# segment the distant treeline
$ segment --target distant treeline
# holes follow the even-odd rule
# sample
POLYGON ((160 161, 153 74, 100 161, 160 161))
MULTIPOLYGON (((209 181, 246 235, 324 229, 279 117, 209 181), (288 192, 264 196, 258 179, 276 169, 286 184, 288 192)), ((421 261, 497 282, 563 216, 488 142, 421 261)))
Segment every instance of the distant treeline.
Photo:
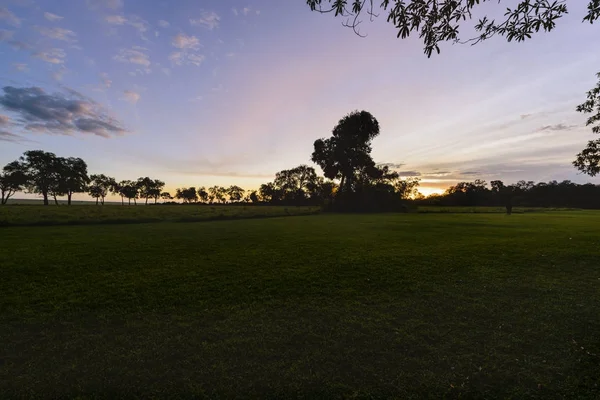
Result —
POLYGON ((425 198, 418 192, 419 180, 415 178, 403 179, 387 166, 377 165, 371 157, 371 140, 379 134, 379 122, 367 111, 355 111, 342 118, 334 128, 331 137, 315 140, 311 161, 321 168, 324 176, 319 176, 313 167, 303 165, 278 172, 272 182, 262 184, 258 190, 247 191, 238 186, 189 187, 178 188, 175 193, 164 192, 165 182, 148 177, 120 181, 103 174, 88 175, 87 164, 80 158, 63 158, 42 150, 27 151, 19 159, 4 166, 0 175, 1 204, 6 204, 9 198, 20 191, 41 195, 46 206, 51 198, 58 204, 58 197, 66 197, 69 206, 74 193, 86 193, 96 200, 96 204, 103 204, 109 194, 120 196, 122 204, 137 204, 137 200, 172 203, 175 199, 187 204, 225 204, 320 205, 331 211, 361 212, 406 211, 411 203, 450 206, 505 206, 510 213, 512 206, 600 208, 600 187, 592 184, 578 185, 568 181, 560 182, 538 183, 521 181, 509 186, 500 181, 492 181, 489 189, 485 181, 462 182, 449 188, 444 194, 425 198))
POLYGON ((426 198, 419 198, 415 202, 422 205, 457 206, 500 206, 507 207, 508 212, 512 206, 541 207, 559 207, 593 209, 600 209, 600 185, 588 184, 578 184, 567 180, 560 182, 554 181, 546 182, 520 181, 514 184, 507 185, 499 180, 491 181, 489 187, 485 181, 476 180, 472 182, 462 182, 450 187, 442 195, 433 195, 426 198))

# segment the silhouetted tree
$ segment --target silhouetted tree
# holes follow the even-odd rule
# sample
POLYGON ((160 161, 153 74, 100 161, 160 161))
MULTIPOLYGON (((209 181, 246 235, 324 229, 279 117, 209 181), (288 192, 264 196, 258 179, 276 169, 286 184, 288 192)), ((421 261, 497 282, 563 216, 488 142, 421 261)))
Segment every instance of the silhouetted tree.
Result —
POLYGON ((177 189, 176 192, 175 198, 182 200, 185 203, 194 203, 196 202, 198 198, 197 196, 197 192, 195 187, 189 187, 191 188, 187 188, 177 189))
POLYGON ((139 194, 140 198, 145 199, 145 204, 147 205, 150 198, 154 199, 156 204, 159 197, 165 185, 165 183, 159 180, 154 180, 148 177, 139 178, 137 182, 137 186, 139 190, 139 194))
POLYGON ((103 174, 96 174, 90 176, 90 184, 88 187, 88 192, 90 196, 96 199, 96 203, 97 205, 99 200, 103 206, 107 195, 116 184, 115 179, 107 176, 103 174))
POLYGON ((235 185, 231 185, 226 191, 229 197, 230 201, 234 202, 238 202, 243 198, 245 191, 240 187, 235 185))
POLYGON ((49 192, 54 179, 57 167, 57 156, 53 153, 37 150, 33 151, 26 151, 23 156, 19 158, 19 169, 24 173, 27 178, 26 188, 29 192, 34 193, 41 194, 43 198, 43 202, 46 206, 49 204, 48 199, 49 192))
POLYGON ((260 185, 259 192, 261 197, 263 201, 270 203, 277 203, 280 199, 280 194, 274 184, 275 183, 268 183, 260 185))
POLYGON ((260 200, 258 195, 257 191, 253 191, 249 194, 248 199, 249 201, 253 203, 259 203, 260 200))
POLYGON ((168 192, 162 192, 160 196, 162 200, 166 200, 165 201, 169 200, 173 200, 173 196, 168 192))
POLYGON ((71 205, 73 194, 85 192, 90 181, 87 171, 87 165, 83 159, 71 157, 65 158, 60 157, 55 160, 56 164, 52 176, 52 181, 49 190, 54 198, 56 204, 58 205, 57 196, 67 196, 67 204, 71 205))
POLYGON ((0 174, 0 185, 1 203, 2 205, 7 204, 8 200, 17 192, 23 189, 27 182, 27 175, 23 168, 22 164, 17 161, 13 161, 5 166, 0 174))
MULTIPOLYGON (((576 160, 572 163, 578 170, 591 176, 596 176, 600 171, 600 139, 589 141, 587 146, 583 151, 578 154, 576 160)), ((596 86, 587 93, 587 101, 581 104, 577 107, 577 111, 587 114, 592 114, 586 121, 586 126, 592 126, 592 132, 596 134, 600 134, 600 72, 597 76, 599 80, 596 86)), ((597 6, 600 10, 600 0, 598 0, 597 6)))
POLYGON ((209 195, 205 187, 201 187, 197 189, 197 194, 200 201, 204 203, 208 202, 209 198, 209 195))
POLYGON ((139 181, 125 180, 119 183, 121 193, 124 197, 128 199, 128 204, 131 205, 131 200, 133 199, 135 205, 137 205, 137 200, 140 194, 140 190, 139 181))
POLYGON ((376 166, 370 155, 371 149, 371 140, 379 134, 379 122, 367 111, 355 111, 342 118, 333 130, 332 138, 324 139, 319 139, 314 142, 314 151, 311 160, 321 167, 326 178, 333 179, 340 179, 340 193, 351 191, 358 171, 376 166))

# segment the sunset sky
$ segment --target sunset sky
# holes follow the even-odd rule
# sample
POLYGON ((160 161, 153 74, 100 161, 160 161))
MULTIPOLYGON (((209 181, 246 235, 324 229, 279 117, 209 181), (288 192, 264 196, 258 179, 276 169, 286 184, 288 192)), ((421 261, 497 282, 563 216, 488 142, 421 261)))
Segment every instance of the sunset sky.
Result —
MULTIPOLYGON (((169 190, 184 186, 238 185, 251 190, 272 179, 277 171, 309 163, 313 141, 328 136, 341 116, 355 109, 370 111, 381 123, 381 135, 373 142, 373 157, 379 163, 392 163, 403 176, 420 176, 425 195, 461 180, 564 180, 600 183, 599 179, 578 174, 570 162, 593 136, 574 107, 585 100, 585 92, 594 85, 600 66, 600 28, 582 23, 586 2, 569 1, 569 15, 558 22, 556 30, 523 43, 508 43, 498 37, 476 46, 444 44, 440 55, 427 58, 417 37, 406 40, 396 39, 396 30, 382 18, 361 27, 367 38, 360 38, 331 16, 310 12, 304 0, 218 1, 79 0, 1 0, 0 5, 0 163, 4 166, 27 150, 40 149, 87 160, 90 173, 103 173, 121 180, 148 176, 166 181, 169 190)), ((481 9, 503 11, 495 3, 481 9)))

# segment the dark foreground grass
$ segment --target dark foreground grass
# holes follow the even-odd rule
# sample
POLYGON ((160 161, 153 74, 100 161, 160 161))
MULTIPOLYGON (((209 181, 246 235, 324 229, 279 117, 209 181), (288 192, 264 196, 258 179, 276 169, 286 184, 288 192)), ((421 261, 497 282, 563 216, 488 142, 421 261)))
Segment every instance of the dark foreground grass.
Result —
POLYGON ((296 215, 308 215, 320 212, 319 207, 244 206, 180 205, 120 206, 111 205, 97 206, 88 204, 67 206, 13 205, 0 207, 0 227, 7 226, 36 226, 114 224, 164 222, 194 222, 229 219, 263 218, 296 215))
POLYGON ((0 229, 0 398, 31 398, 233 398, 441 398, 600 398, 600 351, 600 213, 574 212, 541 214, 501 215, 406 214, 402 215, 325 215, 257 220, 223 221, 198 224, 155 224, 18 228, 0 229))

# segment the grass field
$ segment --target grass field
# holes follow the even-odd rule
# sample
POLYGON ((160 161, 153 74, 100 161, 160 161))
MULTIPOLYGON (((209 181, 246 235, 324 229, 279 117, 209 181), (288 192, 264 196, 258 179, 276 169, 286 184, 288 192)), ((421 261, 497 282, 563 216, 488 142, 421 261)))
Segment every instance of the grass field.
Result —
POLYGON ((192 205, 186 206, 176 205, 142 206, 97 206, 90 204, 85 205, 59 206, 51 206, 13 205, 0 207, 0 227, 5 226, 83 225, 98 224, 117 224, 163 222, 195 222, 215 220, 259 218, 298 215, 307 215, 319 212, 319 207, 232 206, 192 205))
POLYGON ((591 398, 600 398, 600 212, 571 212, 505 214, 447 214, 317 215, 280 218, 204 222, 0 228, 0 398, 166 398, 287 398, 591 398))

